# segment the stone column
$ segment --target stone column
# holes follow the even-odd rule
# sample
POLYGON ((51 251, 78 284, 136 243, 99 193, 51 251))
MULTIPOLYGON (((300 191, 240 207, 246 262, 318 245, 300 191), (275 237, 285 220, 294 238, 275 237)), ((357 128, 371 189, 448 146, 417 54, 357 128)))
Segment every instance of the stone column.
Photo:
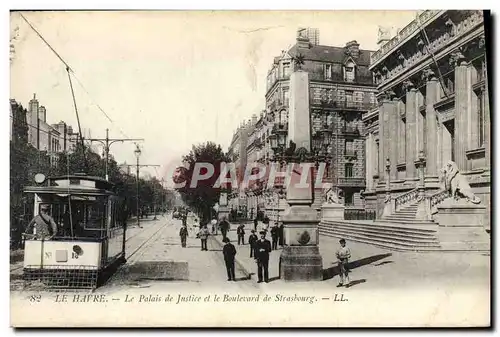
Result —
POLYGON ((397 174, 398 152, 398 140, 399 136, 398 132, 399 112, 397 108, 399 103, 396 101, 388 101, 383 104, 387 104, 386 110, 388 114, 389 121, 388 123, 389 127, 388 148, 390 163, 390 180, 397 180, 397 174))
MULTIPOLYGON (((386 150, 385 149, 385 131, 387 128, 385 125, 384 116, 385 118, 385 113, 383 109, 383 106, 380 102, 379 107, 379 144, 378 163, 379 181, 382 181, 383 179, 384 166, 386 150)), ((382 100, 386 98, 382 96, 379 100, 382 100)))
POLYGON ((465 58, 461 52, 457 51, 452 54, 450 60, 455 67, 455 117, 454 140, 455 161, 459 170, 463 172, 467 170, 467 161, 466 154, 468 143, 469 134, 468 133, 469 129, 468 125, 470 102, 471 87, 470 89, 469 71, 465 58))
POLYGON ((373 171, 372 167, 374 164, 374 147, 373 142, 374 144, 373 134, 369 133, 365 142, 366 164, 365 179, 366 177, 366 185, 367 191, 371 191, 373 188, 373 171))
POLYGON ((438 176, 438 171, 437 155, 438 149, 438 138, 437 131, 438 133, 437 123, 438 123, 435 109, 434 108, 434 104, 439 100, 440 84, 433 71, 429 69, 424 71, 423 78, 427 81, 426 86, 426 127, 427 125, 426 135, 427 139, 426 143, 426 162, 427 174, 430 176, 438 176))
POLYGON ((391 160, 391 178, 398 174, 396 168, 397 162, 397 111, 395 102, 391 100, 395 95, 394 92, 390 90, 383 93, 380 98, 379 113, 379 145, 380 149, 379 158, 379 174, 385 171, 385 161, 389 156, 391 160))
POLYGON ((412 179, 417 177, 415 162, 417 155, 417 89, 415 89, 414 84, 410 81, 404 81, 403 86, 406 91, 406 179, 412 179))

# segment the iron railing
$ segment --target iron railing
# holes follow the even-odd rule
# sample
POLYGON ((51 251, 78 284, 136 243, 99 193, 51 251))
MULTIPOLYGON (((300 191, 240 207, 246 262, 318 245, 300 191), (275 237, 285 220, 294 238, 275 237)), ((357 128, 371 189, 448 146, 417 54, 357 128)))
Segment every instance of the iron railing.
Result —
POLYGON ((347 220, 375 220, 376 218, 376 211, 367 210, 363 209, 350 209, 346 208, 344 211, 344 219, 347 220))

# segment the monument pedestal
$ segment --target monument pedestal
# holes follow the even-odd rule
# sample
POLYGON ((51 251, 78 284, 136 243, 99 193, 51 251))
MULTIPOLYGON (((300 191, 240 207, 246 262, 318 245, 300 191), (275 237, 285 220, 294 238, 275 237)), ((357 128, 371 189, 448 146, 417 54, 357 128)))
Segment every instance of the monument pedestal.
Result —
POLYGON ((341 204, 329 203, 324 203, 321 207, 321 219, 322 221, 329 220, 344 220, 344 216, 345 206, 341 204))
POLYGON ((442 248, 446 250, 471 251, 490 251, 490 238, 484 227, 483 220, 485 215, 486 209, 484 205, 467 202, 465 199, 455 200, 452 198, 448 198, 441 203, 437 208, 437 214, 435 214, 435 221, 439 224, 438 237, 442 248))
POLYGON ((284 247, 280 257, 280 278, 286 281, 319 281, 323 280, 323 267, 322 258, 319 251, 319 236, 317 212, 311 206, 301 205, 294 205, 287 210, 283 217, 283 222, 285 226, 285 239, 288 245, 284 247))
POLYGON ((218 220, 221 221, 225 216, 227 221, 229 218, 230 209, 226 206, 220 206, 218 212, 218 220))

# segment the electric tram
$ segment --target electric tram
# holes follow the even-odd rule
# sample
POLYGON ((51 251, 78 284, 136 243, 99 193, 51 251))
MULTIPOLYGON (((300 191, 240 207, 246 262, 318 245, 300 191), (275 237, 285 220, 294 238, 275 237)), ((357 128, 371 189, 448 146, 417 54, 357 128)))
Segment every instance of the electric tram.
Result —
POLYGON ((45 216, 38 219, 50 218, 57 225, 57 231, 47 236, 41 236, 37 231, 37 224, 33 221, 24 234, 24 266, 23 273, 25 281, 39 281, 49 288, 86 288, 95 289, 105 281, 125 260, 126 225, 123 199, 115 195, 113 184, 101 178, 78 174, 47 178, 42 174, 37 174, 35 178, 36 186, 25 187, 24 192, 34 196, 33 215, 37 216, 43 209, 50 217, 45 216))

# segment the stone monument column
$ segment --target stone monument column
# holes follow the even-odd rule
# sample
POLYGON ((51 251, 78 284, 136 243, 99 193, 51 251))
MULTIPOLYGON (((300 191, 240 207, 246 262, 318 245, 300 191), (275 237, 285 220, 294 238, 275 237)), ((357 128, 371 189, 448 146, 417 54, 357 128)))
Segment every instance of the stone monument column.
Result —
POLYGON ((226 217, 227 220, 229 217, 230 210, 228 206, 228 196, 226 192, 221 192, 220 194, 218 206, 218 216, 217 216, 219 221, 226 217))
MULTIPOLYGON (((287 201, 289 205, 282 218, 285 229, 285 240, 288 245, 283 248, 280 258, 280 277, 286 281, 318 281, 323 279, 323 271, 322 259, 319 250, 318 212, 312 208, 314 183, 312 175, 313 164, 301 166, 295 162, 290 184, 287 189, 287 201)), ((300 70, 291 73, 290 80, 290 96, 288 132, 289 140, 296 144, 295 154, 310 152, 311 148, 311 133, 309 99, 309 78, 308 73, 300 70)))

